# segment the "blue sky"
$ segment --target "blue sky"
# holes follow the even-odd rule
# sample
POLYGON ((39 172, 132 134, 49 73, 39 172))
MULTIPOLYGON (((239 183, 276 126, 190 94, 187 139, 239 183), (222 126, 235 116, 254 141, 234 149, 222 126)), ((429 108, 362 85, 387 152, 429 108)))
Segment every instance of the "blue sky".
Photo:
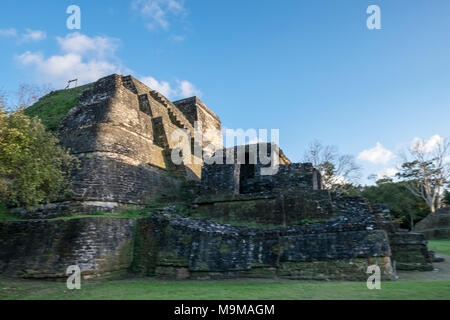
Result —
POLYGON ((0 14, 0 89, 15 90, 19 83, 51 83, 56 88, 62 88, 67 80, 75 76, 86 82, 114 72, 134 75, 174 99, 196 94, 221 117, 223 126, 235 129, 280 129, 280 146, 292 161, 301 161, 306 146, 314 139, 337 146, 341 152, 354 155, 363 167, 363 177, 396 167, 398 151, 409 146, 414 138, 430 139, 430 143, 450 134, 448 123, 450 118, 450 0, 408 0, 282 1, 151 0, 95 1, 18 1, 2 0, 0 14), (367 7, 374 4, 381 8, 381 30, 370 30, 366 27, 367 7), (68 30, 66 8, 73 3, 81 8, 81 30, 68 30))

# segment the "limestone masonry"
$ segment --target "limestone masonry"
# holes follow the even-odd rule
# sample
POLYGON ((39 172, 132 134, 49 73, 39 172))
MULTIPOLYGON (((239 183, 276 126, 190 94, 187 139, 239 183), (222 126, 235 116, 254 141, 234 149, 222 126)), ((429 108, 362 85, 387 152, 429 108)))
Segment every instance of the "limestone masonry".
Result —
POLYGON ((84 278, 115 276, 127 273, 176 279, 201 279, 243 277, 279 277, 293 279, 365 280, 367 267, 376 263, 381 269, 383 279, 395 280, 397 269, 416 270, 432 270, 432 257, 423 234, 403 232, 391 221, 388 208, 382 205, 371 205, 365 198, 340 196, 322 188, 320 173, 310 163, 292 163, 276 145, 261 143, 224 149, 222 143, 221 122, 218 116, 196 97, 173 102, 132 77, 113 74, 99 80, 87 88, 60 124, 58 135, 61 141, 80 161, 80 167, 72 176, 73 194, 54 202, 37 208, 15 208, 24 220, 0 222, 0 272, 9 276, 47 278, 64 278, 67 266, 79 265, 84 278), (181 128, 190 137, 181 150, 199 150, 218 159, 223 158, 223 163, 206 163, 194 152, 177 165, 170 158, 173 151, 180 151, 179 144, 171 138, 181 128), (132 208, 147 211, 147 215, 140 218, 102 217, 97 212, 117 213, 132 208), (279 167, 271 175, 263 174, 269 167, 262 157, 279 154, 279 167), (204 139, 195 141, 196 129, 201 131, 204 139), (226 155, 234 155, 233 160, 227 162, 226 155))

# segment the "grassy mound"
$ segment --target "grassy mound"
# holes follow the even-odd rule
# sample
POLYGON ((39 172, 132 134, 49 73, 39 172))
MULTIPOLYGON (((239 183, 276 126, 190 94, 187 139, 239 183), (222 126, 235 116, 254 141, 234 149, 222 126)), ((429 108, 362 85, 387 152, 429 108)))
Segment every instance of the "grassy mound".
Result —
POLYGON ((43 97, 33 105, 25 109, 25 114, 30 117, 36 116, 41 119, 42 123, 52 132, 56 132, 62 119, 66 116, 69 110, 75 106, 83 91, 93 85, 91 84, 65 90, 60 90, 54 91, 43 97))

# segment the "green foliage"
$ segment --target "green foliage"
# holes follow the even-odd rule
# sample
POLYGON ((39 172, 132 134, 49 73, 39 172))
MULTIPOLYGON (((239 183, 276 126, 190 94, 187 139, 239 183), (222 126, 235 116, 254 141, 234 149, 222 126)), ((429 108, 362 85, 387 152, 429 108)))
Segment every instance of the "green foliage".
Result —
POLYGON ((91 212, 90 215, 95 216, 101 216, 105 215, 105 213, 100 211, 96 211, 98 210, 91 212))
POLYGON ((0 201, 8 204, 30 206, 54 200, 70 190, 68 176, 75 167, 78 161, 58 145, 58 141, 42 124, 38 118, 30 118, 20 111, 14 112, 6 112, 0 105, 0 201))
POLYGON ((56 132, 62 119, 67 115, 68 111, 76 105, 81 94, 86 89, 93 84, 87 85, 65 90, 54 91, 43 97, 33 105, 24 110, 25 114, 30 117, 39 117, 44 125, 52 132, 56 132))
POLYGON ((445 190, 444 195, 443 203, 447 206, 450 206, 450 192, 447 190, 445 190))
POLYGON ((440 187, 447 182, 443 177, 443 168, 437 162, 436 164, 436 159, 432 159, 428 161, 421 161, 417 160, 403 163, 401 167, 401 172, 396 175, 404 181, 408 181, 414 184, 419 184, 421 188, 426 188, 427 182, 432 189, 440 187))
MULTIPOLYGON (((440 201, 441 192, 445 185, 449 183, 448 168, 448 164, 443 164, 445 161, 447 151, 443 151, 442 153, 428 160, 425 159, 423 154, 416 152, 418 159, 408 162, 402 163, 401 170, 396 176, 409 185, 409 190, 417 197, 424 199, 432 212, 440 206, 439 199, 440 201)), ((448 150, 445 148, 450 148, 450 144, 445 147, 443 146, 438 150, 448 150)))
POLYGON ((81 214, 54 218, 48 220, 65 220, 85 218, 98 218, 96 217, 105 218, 145 218, 153 216, 151 212, 145 209, 134 209, 130 208, 123 211, 119 213, 107 213, 99 211, 94 211, 89 214, 81 214))
POLYGON ((5 204, 0 202, 0 222, 2 221, 19 220, 21 220, 17 217, 16 217, 9 212, 5 204))
POLYGON ((428 207, 423 200, 414 196, 407 188, 405 182, 395 182, 391 179, 380 179, 375 186, 354 187, 351 194, 355 195, 359 195, 368 199, 372 203, 384 203, 388 205, 390 209, 392 218, 397 222, 401 222, 403 226, 411 228, 411 225, 416 223, 427 216, 430 212, 428 207))

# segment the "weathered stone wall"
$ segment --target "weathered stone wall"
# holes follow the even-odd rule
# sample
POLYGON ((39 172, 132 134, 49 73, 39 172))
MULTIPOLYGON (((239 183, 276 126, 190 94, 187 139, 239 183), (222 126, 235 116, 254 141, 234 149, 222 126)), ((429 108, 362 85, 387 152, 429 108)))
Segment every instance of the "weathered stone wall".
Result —
POLYGON ((372 205, 373 214, 377 223, 377 227, 386 231, 388 235, 389 240, 392 253, 391 259, 395 268, 399 270, 411 270, 430 271, 434 269, 432 264, 433 254, 430 253, 427 247, 427 242, 423 234, 412 232, 400 231, 397 225, 392 222, 388 207, 385 205, 381 205, 372 205))
POLYGON ((116 202, 130 204, 142 204, 149 203, 154 199, 158 197, 162 197, 164 193, 177 187, 178 181, 168 176, 164 171, 157 167, 153 167, 145 164, 134 165, 108 156, 104 154, 91 154, 88 156, 84 155, 80 157, 81 163, 81 167, 73 179, 74 199, 86 201, 95 201, 116 202))
POLYGON ((288 225, 299 224, 302 220, 306 219, 314 221, 318 220, 322 221, 333 217, 333 210, 329 192, 325 190, 298 189, 295 191, 288 191, 281 193, 251 194, 231 195, 204 195, 196 199, 197 211, 199 217, 208 218, 225 223, 237 222, 244 223, 268 225, 288 225))
POLYGON ((438 210, 434 213, 429 214, 428 216, 415 225, 414 231, 422 233, 428 239, 450 239, 450 207, 446 207, 438 210))
MULTIPOLYGON (((52 207, 48 214, 48 218, 60 214, 67 215, 76 210, 88 213, 92 209, 111 212, 128 204, 135 205, 146 204, 165 196, 177 189, 180 179, 199 180, 201 173, 202 161, 188 161, 176 166, 171 159, 172 150, 179 146, 179 142, 172 139, 173 133, 182 128, 190 137, 194 138, 194 128, 185 113, 195 113, 198 120, 211 121, 205 127, 212 126, 220 129, 220 120, 199 100, 195 98, 195 103, 184 106, 183 111, 158 92, 149 88, 131 76, 122 76, 114 74, 97 81, 83 92, 76 106, 71 109, 62 121, 58 132, 61 143, 80 159, 80 168, 73 173, 73 194, 48 206, 30 210, 24 217, 33 218, 44 218, 46 209, 52 207)), ((184 142, 189 150, 194 148, 193 143, 189 137, 184 142)))
MULTIPOLYGON (((73 175, 73 192, 70 197, 30 210, 16 209, 24 218, 49 218, 78 213, 90 213, 95 210, 114 212, 127 205, 141 206, 163 198, 169 199, 188 179, 197 182, 202 174, 201 186, 195 185, 187 201, 197 194, 191 218, 207 217, 217 222, 187 218, 168 218, 161 215, 146 219, 119 219, 95 218, 60 220, 37 220, 0 223, 0 272, 10 275, 28 277, 63 277, 68 265, 79 264, 85 277, 105 276, 130 270, 140 274, 196 279, 244 276, 248 277, 275 276, 297 279, 366 279, 366 265, 377 263, 382 266, 384 277, 392 278, 391 258, 396 260, 397 268, 429 270, 431 266, 423 235, 397 232, 386 210, 371 206, 366 199, 359 197, 342 197, 322 189, 320 173, 309 163, 292 163, 275 144, 265 143, 222 149, 214 154, 225 163, 231 153, 234 157, 229 164, 175 164, 171 161, 171 154, 179 145, 171 137, 181 129, 194 138, 194 121, 203 121, 202 134, 214 129, 215 134, 202 141, 202 149, 212 143, 221 148, 220 119, 196 97, 172 103, 162 95, 129 76, 112 75, 101 79, 84 91, 77 104, 62 121, 59 131, 61 143, 80 159, 80 167, 73 175), (279 154, 279 166, 272 175, 262 174, 267 165, 258 152, 261 147, 269 157, 274 150, 279 154), (272 229, 239 227, 217 223, 234 223, 276 226, 272 229)), ((197 148, 193 139, 187 139, 184 150, 197 148)))
POLYGON ((252 193, 278 191, 282 191, 288 189, 309 189, 316 190, 321 189, 320 182, 320 173, 309 163, 292 163, 294 164, 279 165, 277 172, 273 175, 263 175, 261 169, 266 166, 258 165, 254 165, 254 178, 242 178, 240 171, 246 166, 236 166, 236 170, 240 172, 234 176, 240 176, 239 187, 239 193, 252 193))
POLYGON ((104 211, 107 207, 109 212, 115 213, 119 212, 128 206, 128 204, 118 203, 120 202, 102 201, 71 200, 67 201, 55 202, 38 206, 25 208, 15 208, 11 209, 11 213, 23 219, 51 219, 61 217, 65 217, 83 214, 91 214, 94 212, 104 211))
POLYGON ((388 234, 392 252, 391 260, 395 261, 395 265, 398 270, 410 270, 431 271, 434 269, 431 263, 432 262, 428 252, 427 243, 423 234, 410 232, 397 232, 388 234))
MULTIPOLYGON (((295 182, 289 184, 289 175, 281 175, 280 183, 272 187, 271 191, 252 193, 237 194, 229 192, 214 193, 203 192, 194 202, 197 206, 198 217, 208 218, 225 223, 239 222, 244 223, 256 223, 266 225, 291 225, 298 224, 305 219, 315 222, 324 221, 333 217, 344 216, 367 215, 374 213, 367 199, 360 197, 339 196, 326 190, 315 190, 311 188, 301 187, 295 182)), ((202 183, 206 184, 213 175, 208 173, 202 183)), ((285 171, 295 175, 296 171, 289 169, 285 171)), ((214 181, 221 185, 223 181, 219 179, 214 181)), ((296 168, 296 164, 286 166, 296 168)), ((215 166, 204 166, 210 169, 215 166)), ((292 176, 292 180, 298 179, 292 176)), ((389 220, 389 225, 393 224, 389 220)))
POLYGON ((0 223, 0 273, 19 277, 52 278, 64 277, 68 265, 80 265, 84 279, 124 274, 128 271, 149 276, 153 275, 178 279, 202 279, 236 277, 271 277, 276 276, 297 279, 337 279, 356 280, 366 278, 366 267, 375 260, 383 267, 384 276, 389 280, 392 276, 390 261, 390 249, 386 233, 375 229, 374 221, 368 217, 344 217, 322 224, 272 229, 261 229, 223 225, 201 220, 182 218, 169 219, 162 216, 142 219, 108 218, 76 218, 72 219, 13 221, 0 223))
POLYGON ((266 175, 262 170, 268 165, 256 164, 227 164, 205 164, 202 169, 202 183, 205 188, 204 193, 209 194, 213 193, 218 194, 249 194, 273 192, 278 192, 291 189, 293 190, 306 189, 321 190, 320 173, 308 163, 280 164, 274 175, 266 175))
POLYGON ((333 210, 336 215, 345 214, 343 215, 356 214, 368 214, 374 212, 370 205, 367 199, 359 196, 344 196, 331 193, 332 200, 333 206, 333 210))
MULTIPOLYGON (((173 190, 177 185, 177 181, 168 175, 168 169, 164 146, 160 146, 155 142, 154 121, 150 114, 142 112, 133 78, 113 75, 101 79, 82 94, 77 105, 69 111, 68 115, 63 119, 59 131, 61 143, 80 159, 80 169, 73 173, 73 193, 70 199, 75 202, 84 201, 92 201, 119 204, 116 208, 126 204, 144 204, 150 202, 168 190, 173 190)), ((101 211, 111 211, 111 207, 105 204, 104 208, 97 206, 101 211)), ((155 108, 164 109, 159 103, 154 102, 155 108)), ((89 206, 84 206, 85 211, 89 211, 89 206)), ((137 86, 143 91, 143 85, 137 86)))
POLYGON ((176 101, 173 102, 186 117, 192 126, 194 126, 196 121, 201 123, 201 131, 203 136, 202 143, 202 148, 212 147, 208 155, 215 151, 223 148, 223 142, 221 124, 219 117, 204 104, 199 98, 194 96, 194 97, 176 101))
POLYGON ((381 230, 367 230, 368 226, 375 227, 369 219, 344 218, 320 225, 284 228, 268 230, 215 224, 204 220, 152 218, 140 221, 139 233, 136 239, 145 239, 153 244, 140 251, 135 251, 135 270, 148 274, 164 277, 183 279, 202 279, 236 277, 270 277, 277 276, 295 279, 341 279, 354 280, 367 278, 366 272, 368 264, 376 260, 382 266, 384 278, 392 279, 392 271, 389 258, 390 250, 386 233, 381 230))
POLYGON ((55 278, 66 277, 65 273, 68 266, 73 265, 78 265, 82 272, 83 278, 87 279, 93 277, 106 277, 126 273, 133 256, 133 236, 136 222, 134 219, 118 218, 78 218, 80 219, 38 220, 0 222, 0 272, 5 275, 30 278, 55 278))

